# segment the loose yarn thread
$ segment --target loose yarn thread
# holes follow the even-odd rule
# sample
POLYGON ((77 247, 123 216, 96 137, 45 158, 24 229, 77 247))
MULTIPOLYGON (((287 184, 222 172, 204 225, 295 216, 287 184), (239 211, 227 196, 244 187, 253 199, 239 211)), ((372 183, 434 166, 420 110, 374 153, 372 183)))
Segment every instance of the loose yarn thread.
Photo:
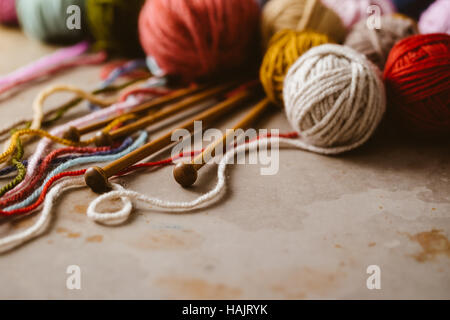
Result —
MULTIPOLYGON (((109 74, 101 83, 98 88, 98 90, 103 90, 108 87, 112 85, 118 78, 122 76, 130 73, 134 71, 139 68, 146 67, 146 65, 145 60, 141 59, 139 60, 133 60, 128 62, 121 66, 118 66, 112 70, 109 74)), ((90 102, 89 106, 91 110, 93 110, 98 107, 91 103, 90 102)))
MULTIPOLYGON (((52 185, 56 183, 60 180, 66 177, 74 177, 82 175, 88 170, 86 169, 82 169, 75 171, 67 171, 59 173, 53 176, 46 182, 38 199, 31 205, 10 211, 0 211, 0 215, 1 214, 8 216, 13 216, 18 215, 29 214, 40 206, 45 199, 48 192, 52 185)), ((147 163, 142 163, 132 166, 121 172, 116 174, 115 177, 122 176, 134 171, 138 170, 142 168, 146 168, 167 165, 172 163, 171 159, 166 159, 164 160, 147 163)), ((192 156, 196 154, 196 152, 191 152, 192 156)))
POLYGON ((20 85, 57 72, 64 69, 79 65, 92 64, 97 64, 103 62, 106 58, 105 52, 100 52, 96 54, 84 56, 83 55, 89 48, 89 42, 81 42, 73 46, 61 49, 47 56, 41 58, 4 76, 0 77, 0 95, 11 89, 20 85))
MULTIPOLYGON (((274 145, 278 145, 294 147, 298 147, 298 140, 290 140, 298 135, 293 133, 274 137, 261 138, 252 142, 243 144, 234 148, 226 153, 220 162, 218 169, 218 181, 216 187, 212 190, 204 195, 190 202, 169 202, 162 200, 151 198, 133 191, 127 191, 120 185, 112 183, 113 191, 102 196, 91 202, 88 208, 88 217, 97 222, 109 225, 114 225, 122 223, 128 219, 132 209, 132 203, 130 199, 133 199, 156 205, 158 207, 170 210, 173 212, 180 212, 179 208, 188 211, 212 201, 220 195, 225 186, 225 173, 226 165, 230 163, 231 158, 236 154, 250 150, 257 150, 258 146, 265 147, 274 145), (121 199, 124 205, 119 211, 112 213, 104 213, 96 212, 96 207, 103 201, 117 199, 121 199), (115 191, 124 192, 120 194, 114 193, 115 191)), ((45 198, 41 195, 40 199, 44 202, 44 206, 40 215, 35 224, 23 231, 0 239, 0 252, 4 252, 12 249, 36 237, 46 229, 50 220, 54 202, 68 189, 84 187, 85 185, 83 178, 72 178, 58 183, 55 187, 50 190, 45 198)), ((75 176, 83 174, 85 170, 62 173, 58 178, 75 176)), ((147 165, 151 166, 165 164, 167 160, 147 165)), ((47 186, 44 191, 47 192, 48 188, 47 186)), ((135 169, 140 168, 137 165, 135 169)))
POLYGON ((61 148, 53 151, 49 154, 41 161, 36 174, 26 187, 8 198, 2 198, 0 201, 0 207, 4 207, 22 199, 30 194, 35 186, 47 171, 50 167, 57 165, 76 159, 85 157, 109 155, 123 151, 130 146, 132 142, 132 138, 126 138, 119 147, 112 149, 109 147, 71 147, 61 148), (69 153, 73 154, 68 156, 60 156, 69 153))
MULTIPOLYGON (((129 111, 141 101, 132 97, 130 97, 127 101, 115 104, 109 107, 89 114, 83 117, 76 119, 52 129, 49 133, 54 136, 59 136, 69 128, 72 126, 76 127, 85 126, 95 121, 108 118, 114 115, 129 111)), ((35 174, 39 164, 45 153, 47 153, 52 141, 48 139, 42 139, 38 144, 35 151, 29 159, 26 176, 24 180, 12 191, 19 192, 27 185, 35 174)), ((12 196, 9 192, 7 195, 12 196)))
POLYGON ((25 178, 26 172, 26 168, 22 163, 20 160, 22 159, 24 153, 20 138, 17 138, 17 149, 16 154, 12 157, 11 162, 17 170, 17 174, 15 178, 11 181, 0 188, 0 197, 20 183, 25 178))
POLYGON ((74 86, 66 85, 52 85, 41 91, 34 101, 33 104, 33 119, 30 128, 33 129, 40 129, 45 115, 43 110, 43 106, 46 99, 50 96, 58 92, 67 92, 74 93, 78 97, 101 106, 105 107, 110 105, 116 102, 116 98, 106 99, 100 98, 86 91, 74 86))
MULTIPOLYGON (((43 121, 41 122, 41 126, 49 126, 63 117, 66 112, 75 107, 84 99, 80 98, 73 98, 63 105, 45 112, 43 121)), ((0 143, 10 138, 9 137, 11 130, 20 129, 21 127, 25 128, 29 128, 34 118, 23 117, 25 118, 17 119, 15 120, 1 129, 0 130, 0 143)), ((91 93, 97 95, 101 93, 120 91, 120 90, 125 89, 141 80, 138 79, 134 79, 119 85, 112 86, 102 89, 95 90, 91 93)))
POLYGON ((107 100, 101 99, 87 92, 76 87, 63 85, 55 85, 43 90, 38 96, 33 104, 33 118, 30 129, 24 129, 16 131, 12 136, 9 144, 6 144, 4 151, 0 156, 0 163, 6 161, 8 158, 14 151, 17 145, 17 140, 22 136, 36 136, 45 137, 55 142, 69 146, 81 146, 90 144, 96 139, 94 138, 84 141, 76 142, 58 137, 40 129, 44 115, 43 108, 43 104, 48 97, 56 92, 66 91, 74 93, 87 100, 105 106, 110 105, 116 100, 107 100))
POLYGON ((44 208, 41 214, 35 223, 30 227, 18 233, 0 239, 0 252, 5 252, 12 249, 29 240, 35 237, 41 233, 45 230, 50 220, 50 216, 53 206, 53 204, 60 196, 64 191, 74 188, 79 188, 84 186, 84 180, 81 178, 70 180, 66 180, 62 182, 55 187, 51 189, 44 201, 44 208))
POLYGON ((80 165, 90 163, 97 163, 108 162, 116 160, 122 157, 136 149, 144 144, 148 138, 148 134, 146 132, 142 132, 139 136, 130 146, 123 150, 119 152, 112 154, 104 155, 90 156, 79 158, 74 159, 66 162, 60 165, 49 173, 44 181, 40 187, 34 190, 35 191, 24 200, 20 202, 5 208, 4 211, 12 211, 18 209, 23 208, 31 204, 41 194, 43 189, 45 185, 52 177, 65 171, 69 168, 80 165))
POLYGON ((299 139, 292 139, 297 134, 287 134, 288 138, 278 137, 263 137, 249 143, 244 143, 233 148, 227 152, 219 162, 217 170, 217 183, 213 189, 191 201, 177 202, 164 200, 147 196, 138 192, 129 190, 115 190, 104 194, 98 197, 89 204, 87 211, 87 217, 97 222, 109 224, 117 224, 122 223, 127 220, 131 213, 132 207, 132 203, 127 204, 127 201, 133 200, 145 203, 152 208, 157 208, 162 209, 169 213, 176 213, 174 214, 184 213, 210 204, 219 199, 225 188, 226 179, 225 172, 227 164, 233 163, 233 159, 237 154, 241 154, 250 150, 255 151, 261 148, 274 147, 291 147, 303 149, 303 145, 299 139), (102 202, 115 200, 121 198, 125 205, 116 212, 100 212, 96 209, 102 202))

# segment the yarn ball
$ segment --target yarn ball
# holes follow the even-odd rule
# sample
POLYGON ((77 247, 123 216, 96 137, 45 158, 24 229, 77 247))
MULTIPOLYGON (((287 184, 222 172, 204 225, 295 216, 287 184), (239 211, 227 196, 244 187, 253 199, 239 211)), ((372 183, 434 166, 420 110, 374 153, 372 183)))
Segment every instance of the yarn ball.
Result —
POLYGON ((57 1, 51 0, 17 0, 16 5, 18 18, 21 26, 26 34, 33 38, 46 42, 65 43, 73 43, 81 40, 86 35, 87 31, 84 14, 85 8, 85 0, 61 0, 57 1), (68 7, 73 5, 78 6, 80 15, 80 29, 75 28, 69 29, 67 25, 67 21, 72 15, 67 13, 68 7))
POLYGON ((285 79, 283 94, 286 114, 291 125, 299 134, 305 149, 324 154, 336 154, 351 150, 361 145, 371 137, 383 117, 386 107, 385 91, 379 70, 365 56, 346 46, 331 44, 325 44, 311 49, 299 58, 290 68, 285 79))
POLYGON ((322 0, 324 4, 334 10, 341 18, 344 24, 347 28, 351 28, 355 24, 361 20, 365 19, 375 13, 371 11, 367 11, 370 9, 370 6, 378 6, 382 15, 394 13, 395 9, 391 1, 392 0, 338 0, 340 1, 332 0, 322 0))
POLYGON ((139 13, 145 1, 146 0, 86 0, 87 13, 87 17, 91 33, 96 41, 96 48, 106 50, 113 53, 130 56, 142 55, 142 50, 139 43, 138 28, 138 22, 139 13))
POLYGON ((310 31, 295 31, 286 29, 279 32, 273 36, 269 44, 269 47, 264 57, 260 71, 260 80, 268 98, 273 102, 279 105, 283 105, 283 85, 285 76, 290 66, 303 54, 311 48, 320 45, 331 42, 328 36, 310 31))
POLYGON ((446 0, 436 0, 421 16, 419 23, 419 28, 421 33, 445 33, 450 34, 450 1, 446 0))
POLYGON ((270 0, 256 0, 258 4, 259 4, 261 8, 265 6, 265 4, 270 0))
POLYGON ((384 75, 390 105, 394 108, 394 113, 407 130, 422 134, 438 136, 450 133, 450 36, 446 34, 429 34, 425 35, 417 35, 404 39, 397 43, 391 51, 386 64, 384 75))
MULTIPOLYGON (((418 20, 422 12, 423 12, 432 4, 434 0, 392 0, 398 12, 409 16, 416 20, 418 20)), ((447 1, 449 0, 445 0, 443 1, 447 1)))
POLYGON ((366 55, 366 57, 383 70, 386 61, 390 51, 395 44, 395 43, 404 38, 418 33, 417 25, 415 21, 405 16, 397 14, 380 17, 380 29, 369 28, 366 23, 366 19, 357 23, 347 37, 345 44, 346 45, 351 47, 357 51, 366 55))
POLYGON ((182 80, 189 80, 210 77, 222 71, 231 71, 243 66, 248 62, 254 62, 257 46, 260 9, 255 0, 148 0, 143 7, 139 19, 139 32, 142 45, 146 53, 159 68, 162 74, 179 76, 182 80))
POLYGON ((322 4, 320 0, 270 0, 263 9, 262 20, 262 36, 266 48, 271 37, 280 30, 286 29, 290 29, 298 31, 309 30, 324 34, 334 41, 340 43, 344 41, 347 31, 338 15, 331 9, 322 4))
POLYGON ((17 24, 18 20, 17 19, 15 0, 0 0, 0 23, 5 24, 17 24))

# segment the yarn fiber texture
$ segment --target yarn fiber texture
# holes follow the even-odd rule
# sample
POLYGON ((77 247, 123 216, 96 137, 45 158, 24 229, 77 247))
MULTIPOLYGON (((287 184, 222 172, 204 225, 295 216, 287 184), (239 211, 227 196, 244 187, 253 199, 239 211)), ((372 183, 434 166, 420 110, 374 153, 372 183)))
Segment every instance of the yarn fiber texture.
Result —
POLYGON ((143 7, 139 19, 140 40, 147 55, 153 59, 164 74, 180 76, 183 80, 188 80, 209 77, 223 71, 235 70, 249 62, 254 62, 257 46, 260 9, 255 0, 148 0, 143 7))
POLYGON ((25 33, 34 38, 44 42, 61 43, 72 43, 80 41, 86 36, 87 32, 86 20, 84 15, 85 9, 85 1, 83 0, 17 0, 16 4, 17 8, 17 13, 19 21, 25 33), (67 26, 67 20, 69 16, 66 9, 72 5, 77 5, 81 10, 81 29, 69 29, 67 26))
POLYGON ((3 24, 16 24, 18 23, 16 10, 15 0, 0 0, 0 23, 3 24))
POLYGON ((419 22, 419 26, 420 32, 424 34, 431 33, 445 33, 450 34, 450 1, 446 0, 437 0, 422 14, 419 22))
POLYGON ((409 16, 416 20, 418 20, 422 12, 423 12, 432 4, 434 0, 392 0, 398 12, 409 16))
POLYGON ((313 47, 330 42, 330 39, 325 35, 310 31, 304 31, 282 30, 273 36, 269 44, 269 47, 264 57, 260 71, 260 80, 268 98, 273 102, 282 106, 283 102, 283 86, 285 76, 290 66, 303 54, 308 50, 313 47))
POLYGON ((265 4, 270 0, 256 0, 259 5, 261 8, 265 6, 265 4))
POLYGON ((106 50, 115 53, 131 56, 142 55, 142 50, 139 43, 138 28, 138 19, 139 13, 145 0, 86 0, 87 14, 88 21, 91 32, 96 41, 96 45, 98 49, 106 50))
POLYGON ((429 34, 413 36, 405 39, 396 44, 389 55, 384 72, 384 77, 387 89, 390 106, 394 109, 394 113, 408 131, 429 136, 441 136, 450 134, 450 36, 446 34, 429 34))
POLYGON ((371 137, 383 117, 386 107, 385 89, 378 69, 363 55, 348 47, 332 44, 325 44, 311 49, 298 59, 290 68, 285 79, 283 94, 287 118, 292 126, 299 134, 302 141, 306 144, 305 148, 311 151, 327 154, 335 154, 351 150, 361 145, 371 137))
POLYGON ((347 31, 338 15, 335 12, 324 5, 318 0, 270 0, 263 9, 262 20, 262 33, 264 45, 267 46, 272 36, 279 31, 285 29, 290 29, 298 31, 309 30, 324 34, 334 41, 340 43, 344 41, 347 31))
POLYGON ((380 29, 373 29, 368 27, 364 19, 355 25, 347 37, 345 44, 359 52, 362 53, 382 70, 383 70, 390 51, 397 41, 418 33, 418 28, 415 21, 403 15, 394 14, 381 17, 380 21, 381 23, 380 29))
POLYGON ((395 9, 391 1, 392 0, 322 0, 324 4, 335 11, 341 18, 344 24, 347 28, 351 28, 355 24, 361 20, 365 20, 369 15, 374 13, 368 11, 369 7, 373 5, 377 6, 382 11, 380 12, 382 15, 394 13, 395 9))

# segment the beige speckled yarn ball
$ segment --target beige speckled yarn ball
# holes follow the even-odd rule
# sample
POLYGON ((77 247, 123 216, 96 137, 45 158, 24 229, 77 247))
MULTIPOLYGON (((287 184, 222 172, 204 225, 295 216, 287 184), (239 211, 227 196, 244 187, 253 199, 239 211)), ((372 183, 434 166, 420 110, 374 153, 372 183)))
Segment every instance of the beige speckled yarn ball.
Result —
POLYGON ((293 64, 285 77, 283 93, 286 115, 291 125, 299 134, 304 149, 323 154, 337 154, 354 149, 366 142, 372 135, 383 117, 386 107, 386 99, 384 86, 379 69, 370 62, 365 56, 346 46, 330 44, 325 44, 310 49, 293 64))
POLYGON ((318 32, 326 35, 335 42, 341 43, 345 40, 346 30, 339 16, 331 9, 322 4, 321 0, 270 0, 263 9, 262 20, 262 30, 263 42, 266 47, 271 37, 280 30, 289 29, 299 31, 308 30, 318 32))
POLYGON ((413 20, 405 16, 398 14, 394 14, 381 17, 381 29, 369 29, 365 20, 360 22, 355 25, 345 41, 345 45, 349 46, 361 53, 362 53, 382 70, 383 70, 390 51, 397 42, 402 39, 418 33, 417 23, 413 20))

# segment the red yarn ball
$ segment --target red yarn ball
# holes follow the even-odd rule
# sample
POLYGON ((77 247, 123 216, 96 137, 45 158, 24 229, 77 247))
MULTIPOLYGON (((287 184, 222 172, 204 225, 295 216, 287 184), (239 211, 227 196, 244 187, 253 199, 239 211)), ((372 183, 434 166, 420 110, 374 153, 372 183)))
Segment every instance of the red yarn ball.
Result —
POLYGON ((18 23, 16 10, 15 1, 16 0, 0 0, 0 24, 16 24, 18 23))
POLYGON ((436 136, 450 135, 450 36, 446 34, 427 34, 413 36, 403 39, 394 46, 389 55, 385 68, 384 75, 390 104, 398 117, 407 128, 418 133, 436 136))
POLYGON ((260 8, 255 0, 147 0, 141 12, 139 19, 139 30, 141 43, 147 55, 153 59, 165 75, 177 75, 186 80, 196 79, 213 75, 221 71, 230 71, 244 65, 256 51, 258 36, 260 8))

